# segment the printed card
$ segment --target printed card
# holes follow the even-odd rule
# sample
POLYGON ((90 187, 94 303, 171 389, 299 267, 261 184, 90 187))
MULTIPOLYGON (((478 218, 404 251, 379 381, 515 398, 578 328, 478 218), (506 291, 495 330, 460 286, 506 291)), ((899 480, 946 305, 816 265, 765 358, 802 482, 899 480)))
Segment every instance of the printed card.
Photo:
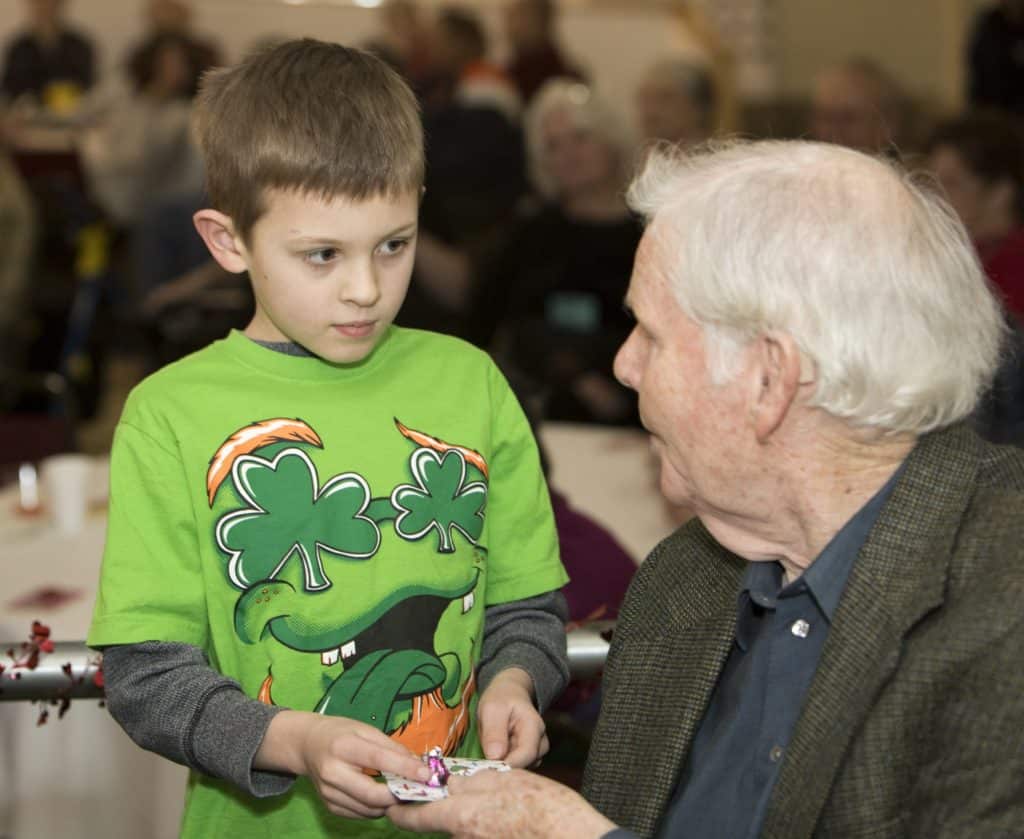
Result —
MULTIPOLYGON (((383 772, 390 791, 401 801, 418 802, 436 801, 447 797, 448 793, 445 786, 434 787, 387 772, 383 772)), ((504 772, 510 771, 511 767, 503 761, 454 757, 447 757, 443 759, 450 773, 462 777, 468 777, 484 770, 504 772)))

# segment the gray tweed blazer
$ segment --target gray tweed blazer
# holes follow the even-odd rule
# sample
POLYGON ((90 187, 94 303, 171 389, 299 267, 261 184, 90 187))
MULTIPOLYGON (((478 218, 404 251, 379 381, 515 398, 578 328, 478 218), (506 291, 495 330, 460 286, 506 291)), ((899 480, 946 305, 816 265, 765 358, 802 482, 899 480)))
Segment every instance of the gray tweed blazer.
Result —
MULTIPOLYGON (((988 445, 962 425, 922 437, 855 562, 767 808, 762 835, 766 837, 1024 837, 1024 517, 1024 451, 988 445)), ((584 795, 610 819, 641 834, 652 835, 666 807, 733 640, 737 592, 745 562, 718 545, 696 519, 662 542, 642 565, 623 605, 606 667, 604 704, 585 771, 584 795)))

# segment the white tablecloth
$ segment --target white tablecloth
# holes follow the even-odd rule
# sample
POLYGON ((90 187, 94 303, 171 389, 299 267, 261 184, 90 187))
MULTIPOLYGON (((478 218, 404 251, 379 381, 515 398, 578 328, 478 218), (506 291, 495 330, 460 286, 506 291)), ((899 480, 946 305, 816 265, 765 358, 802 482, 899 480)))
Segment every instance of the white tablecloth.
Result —
MULTIPOLYGON (((170 839, 177 836, 187 770, 136 747, 96 701, 77 699, 62 720, 53 712, 45 725, 37 727, 38 707, 25 702, 0 702, 0 836, 12 839, 170 839)), ((27 518, 16 513, 17 494, 12 486, 0 492, 0 642, 26 640, 34 618, 51 626, 53 640, 83 641, 91 618, 104 538, 105 520, 101 510, 90 514, 82 531, 72 536, 59 533, 46 516, 27 518), (11 602, 46 585, 79 590, 82 596, 58 608, 12 608, 11 602)), ((91 486, 101 494, 105 481, 105 462, 97 461, 91 486)))

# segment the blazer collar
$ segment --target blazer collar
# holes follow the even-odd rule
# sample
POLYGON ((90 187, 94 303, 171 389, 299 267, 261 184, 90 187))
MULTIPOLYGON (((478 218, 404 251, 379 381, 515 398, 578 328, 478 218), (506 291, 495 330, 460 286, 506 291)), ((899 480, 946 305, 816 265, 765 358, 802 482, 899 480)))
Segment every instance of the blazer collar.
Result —
POLYGON ((980 439, 962 425, 923 436, 909 455, 905 467, 856 560, 839 605, 815 675, 774 788, 763 827, 763 836, 792 837, 812 834, 853 734, 871 709, 875 696, 896 670, 905 634, 926 614, 942 605, 956 536, 975 488, 982 445, 980 439))

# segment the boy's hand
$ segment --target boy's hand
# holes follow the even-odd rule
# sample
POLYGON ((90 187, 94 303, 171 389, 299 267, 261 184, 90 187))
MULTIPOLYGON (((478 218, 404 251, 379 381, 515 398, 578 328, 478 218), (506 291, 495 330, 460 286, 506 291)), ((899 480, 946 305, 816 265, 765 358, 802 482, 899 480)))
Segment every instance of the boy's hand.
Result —
POLYGON ((417 756, 376 729, 363 723, 345 718, 326 716, 308 712, 284 711, 274 717, 254 761, 254 767, 308 776, 330 813, 349 818, 374 818, 382 816, 387 808, 397 802, 386 785, 368 776, 362 769, 384 770, 425 782, 429 777, 428 769, 417 756))
POLYGON ((496 675, 481 696, 477 710, 479 736, 485 755, 488 759, 504 760, 516 769, 533 765, 550 749, 543 721, 533 702, 533 684, 528 672, 518 668, 509 668, 496 675))

